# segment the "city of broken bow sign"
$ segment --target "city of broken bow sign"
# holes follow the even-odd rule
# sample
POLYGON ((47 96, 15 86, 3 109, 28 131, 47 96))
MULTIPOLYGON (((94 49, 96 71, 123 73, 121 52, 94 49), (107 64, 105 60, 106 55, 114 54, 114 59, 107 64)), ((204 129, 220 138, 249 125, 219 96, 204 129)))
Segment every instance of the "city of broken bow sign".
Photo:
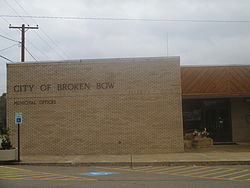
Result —
MULTIPOLYGON (((86 90, 92 90, 96 89, 97 90, 101 90, 114 89, 116 83, 112 82, 104 82, 90 83, 84 82, 82 83, 72 83, 54 84, 43 84, 39 85, 27 84, 23 84, 15 85, 13 88, 14 93, 31 93, 35 91, 47 92, 51 90, 62 91, 67 91, 86 90)), ((55 99, 49 99, 43 100, 45 99, 40 100, 36 99, 32 100, 19 100, 14 99, 14 105, 52 105, 57 103, 55 99)))
POLYGON ((82 90, 101 89, 114 89, 115 85, 115 83, 113 82, 102 82, 92 83, 84 82, 82 83, 67 83, 51 84, 43 84, 39 85, 27 84, 19 84, 14 86, 13 89, 14 93, 31 92, 35 91, 33 90, 38 90, 43 92, 48 91, 49 91, 52 89, 54 89, 58 91, 65 91, 82 90))

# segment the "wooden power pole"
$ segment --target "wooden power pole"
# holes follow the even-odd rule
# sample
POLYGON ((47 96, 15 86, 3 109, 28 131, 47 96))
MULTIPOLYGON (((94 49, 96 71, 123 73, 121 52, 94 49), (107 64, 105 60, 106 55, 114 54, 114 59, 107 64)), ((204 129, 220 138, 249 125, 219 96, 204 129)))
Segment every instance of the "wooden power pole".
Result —
POLYGON ((28 26, 24 26, 26 25, 24 24, 23 23, 21 27, 13 26, 10 25, 9 28, 12 29, 19 29, 21 32, 21 62, 24 62, 25 60, 25 32, 30 29, 38 29, 38 25, 34 27, 30 27, 28 24, 28 26))

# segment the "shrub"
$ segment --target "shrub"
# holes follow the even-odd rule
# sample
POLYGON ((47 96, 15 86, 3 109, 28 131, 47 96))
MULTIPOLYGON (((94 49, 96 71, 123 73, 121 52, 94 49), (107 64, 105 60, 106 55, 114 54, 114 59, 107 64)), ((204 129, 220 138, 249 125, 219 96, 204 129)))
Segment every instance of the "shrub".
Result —
POLYGON ((13 148, 9 137, 9 131, 7 130, 6 129, 5 134, 1 135, 0 136, 1 144, 0 142, 1 146, 0 149, 3 150, 12 149, 13 148))

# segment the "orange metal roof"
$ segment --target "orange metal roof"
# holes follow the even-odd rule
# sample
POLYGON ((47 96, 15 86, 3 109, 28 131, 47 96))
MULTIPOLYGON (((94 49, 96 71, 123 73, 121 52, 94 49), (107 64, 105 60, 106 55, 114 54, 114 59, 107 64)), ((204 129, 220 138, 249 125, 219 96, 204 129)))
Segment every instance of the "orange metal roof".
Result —
POLYGON ((250 96, 250 65, 245 65, 243 66, 207 66, 201 67, 203 66, 197 67, 181 67, 181 71, 182 93, 183 97, 205 97, 236 96, 250 96))

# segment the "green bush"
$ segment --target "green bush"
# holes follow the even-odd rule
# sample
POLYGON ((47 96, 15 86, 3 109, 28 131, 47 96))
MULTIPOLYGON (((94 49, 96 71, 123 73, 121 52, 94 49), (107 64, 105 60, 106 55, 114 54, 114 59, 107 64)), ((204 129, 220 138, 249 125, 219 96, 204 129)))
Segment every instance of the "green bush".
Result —
POLYGON ((9 137, 9 131, 7 130, 5 130, 5 134, 1 135, 0 134, 1 145, 0 149, 3 150, 12 149, 13 148, 9 137))
POLYGON ((0 95, 0 134, 7 134, 5 133, 6 125, 6 102, 7 98, 6 97, 6 93, 3 93, 1 97, 0 95))

